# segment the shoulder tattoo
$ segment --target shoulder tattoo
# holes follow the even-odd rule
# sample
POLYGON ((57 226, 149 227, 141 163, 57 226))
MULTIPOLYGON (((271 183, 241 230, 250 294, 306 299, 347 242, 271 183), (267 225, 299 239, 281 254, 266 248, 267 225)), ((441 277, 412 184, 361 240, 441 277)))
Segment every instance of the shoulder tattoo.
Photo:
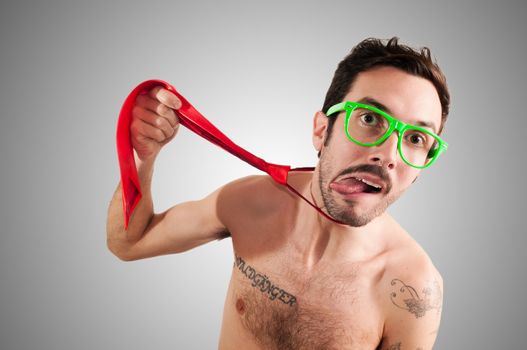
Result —
POLYGON ((406 284, 399 279, 393 279, 391 282, 393 289, 390 295, 391 300, 394 305, 401 309, 407 310, 417 318, 424 317, 429 310, 436 310, 439 315, 442 303, 442 292, 439 283, 435 280, 432 282, 428 283, 426 287, 422 289, 421 294, 418 293, 414 287, 406 284))

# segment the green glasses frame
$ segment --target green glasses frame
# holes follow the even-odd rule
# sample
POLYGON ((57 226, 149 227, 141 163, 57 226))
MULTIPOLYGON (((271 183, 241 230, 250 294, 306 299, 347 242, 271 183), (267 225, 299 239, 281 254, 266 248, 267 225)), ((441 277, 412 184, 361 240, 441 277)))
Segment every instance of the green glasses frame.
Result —
POLYGON ((375 107, 365 104, 350 101, 346 101, 337 104, 329 108, 327 114, 328 117, 338 112, 346 111, 345 130, 348 139, 359 145, 367 147, 372 147, 380 144, 386 140, 394 131, 398 131, 398 152, 402 160, 408 165, 415 168, 422 169, 427 168, 435 162, 441 153, 447 150, 448 144, 444 141, 436 134, 424 128, 405 123, 394 118, 385 112, 375 107), (351 137, 348 130, 350 115, 357 108, 361 108, 370 110, 384 117, 389 122, 389 126, 385 134, 377 141, 373 143, 363 143, 351 137), (430 160, 427 164, 420 166, 415 165, 406 160, 402 151, 402 139, 401 135, 407 130, 416 130, 432 136, 437 141, 437 148, 433 149, 429 152, 428 157, 430 160))

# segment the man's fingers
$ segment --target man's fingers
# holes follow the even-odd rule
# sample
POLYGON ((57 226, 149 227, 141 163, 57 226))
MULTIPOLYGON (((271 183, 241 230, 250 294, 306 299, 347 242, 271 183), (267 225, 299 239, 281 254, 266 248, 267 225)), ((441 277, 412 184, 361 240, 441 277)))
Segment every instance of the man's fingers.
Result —
POLYGON ((179 98, 173 93, 159 86, 145 93, 141 93, 136 97, 135 104, 132 111, 132 121, 130 127, 133 147, 141 160, 155 156, 165 144, 169 142, 176 136, 179 125, 179 121, 174 109, 180 108, 182 104, 179 98))
POLYGON ((161 103, 157 100, 147 95, 139 95, 136 99, 136 104, 141 107, 145 109, 153 112, 165 118, 169 122, 172 127, 176 127, 179 121, 173 109, 172 109, 161 103))
POLYGON ((163 142, 168 138, 161 129, 156 128, 153 126, 141 120, 137 120, 132 123, 131 127, 132 131, 132 135, 136 137, 137 141, 144 140, 153 140, 159 143, 163 142))
POLYGON ((182 104, 178 97, 176 95, 160 86, 157 86, 150 91, 149 95, 153 98, 157 100, 162 103, 168 107, 175 109, 179 109, 180 108, 182 104))
POLYGON ((144 135, 161 142, 166 138, 172 137, 175 131, 175 127, 168 122, 166 118, 160 116, 151 111, 144 108, 140 106, 136 105, 133 112, 138 118, 141 121, 148 125, 150 127, 143 127, 148 130, 148 135, 144 133, 142 129, 138 131, 144 135), (153 131, 152 128, 157 129, 157 131, 153 131))

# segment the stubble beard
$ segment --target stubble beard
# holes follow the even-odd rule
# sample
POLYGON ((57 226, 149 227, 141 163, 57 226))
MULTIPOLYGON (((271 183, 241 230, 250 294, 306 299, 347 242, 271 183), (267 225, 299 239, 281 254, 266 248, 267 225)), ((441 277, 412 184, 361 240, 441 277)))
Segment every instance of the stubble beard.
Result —
POLYGON ((391 193, 391 190, 387 194, 383 194, 381 200, 372 208, 362 214, 358 214, 355 209, 355 201, 344 200, 348 204, 345 206, 338 204, 334 194, 329 187, 333 170, 331 166, 331 160, 325 155, 329 152, 322 152, 320 159, 319 176, 319 186, 325 209, 330 216, 343 223, 353 227, 360 227, 367 224, 377 217, 384 213, 388 207, 390 205, 400 197, 401 193, 391 193))

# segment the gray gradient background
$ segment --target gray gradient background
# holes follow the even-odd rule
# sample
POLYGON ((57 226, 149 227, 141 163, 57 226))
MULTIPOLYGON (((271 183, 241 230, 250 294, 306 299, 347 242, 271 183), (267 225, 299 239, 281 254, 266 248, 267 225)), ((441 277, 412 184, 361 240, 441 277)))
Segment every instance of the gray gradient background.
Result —
MULTIPOLYGON (((156 77, 172 82, 192 103, 236 142, 272 162, 302 166, 315 165, 316 155, 310 140, 312 116, 320 107, 336 66, 354 44, 371 35, 384 38, 396 35, 413 46, 429 46, 448 77, 453 103, 444 135, 452 147, 390 210, 428 252, 445 279, 445 304, 436 349, 525 349, 527 315, 525 265, 525 134, 526 68, 526 6, 519 1, 462 1, 456 4, 439 1, 366 2, 229 2, 125 1, 119 2, 33 1, 6 2, 0 4, 0 200, 0 349, 216 349, 224 299, 233 261, 230 239, 212 243, 183 254, 127 263, 119 261, 106 249, 105 232, 106 209, 119 179, 114 137, 118 111, 125 96, 140 81, 156 77)), ((156 166, 153 188, 156 211, 164 210, 178 202, 200 198, 230 180, 259 172, 183 128, 177 138, 163 150, 156 166)))

